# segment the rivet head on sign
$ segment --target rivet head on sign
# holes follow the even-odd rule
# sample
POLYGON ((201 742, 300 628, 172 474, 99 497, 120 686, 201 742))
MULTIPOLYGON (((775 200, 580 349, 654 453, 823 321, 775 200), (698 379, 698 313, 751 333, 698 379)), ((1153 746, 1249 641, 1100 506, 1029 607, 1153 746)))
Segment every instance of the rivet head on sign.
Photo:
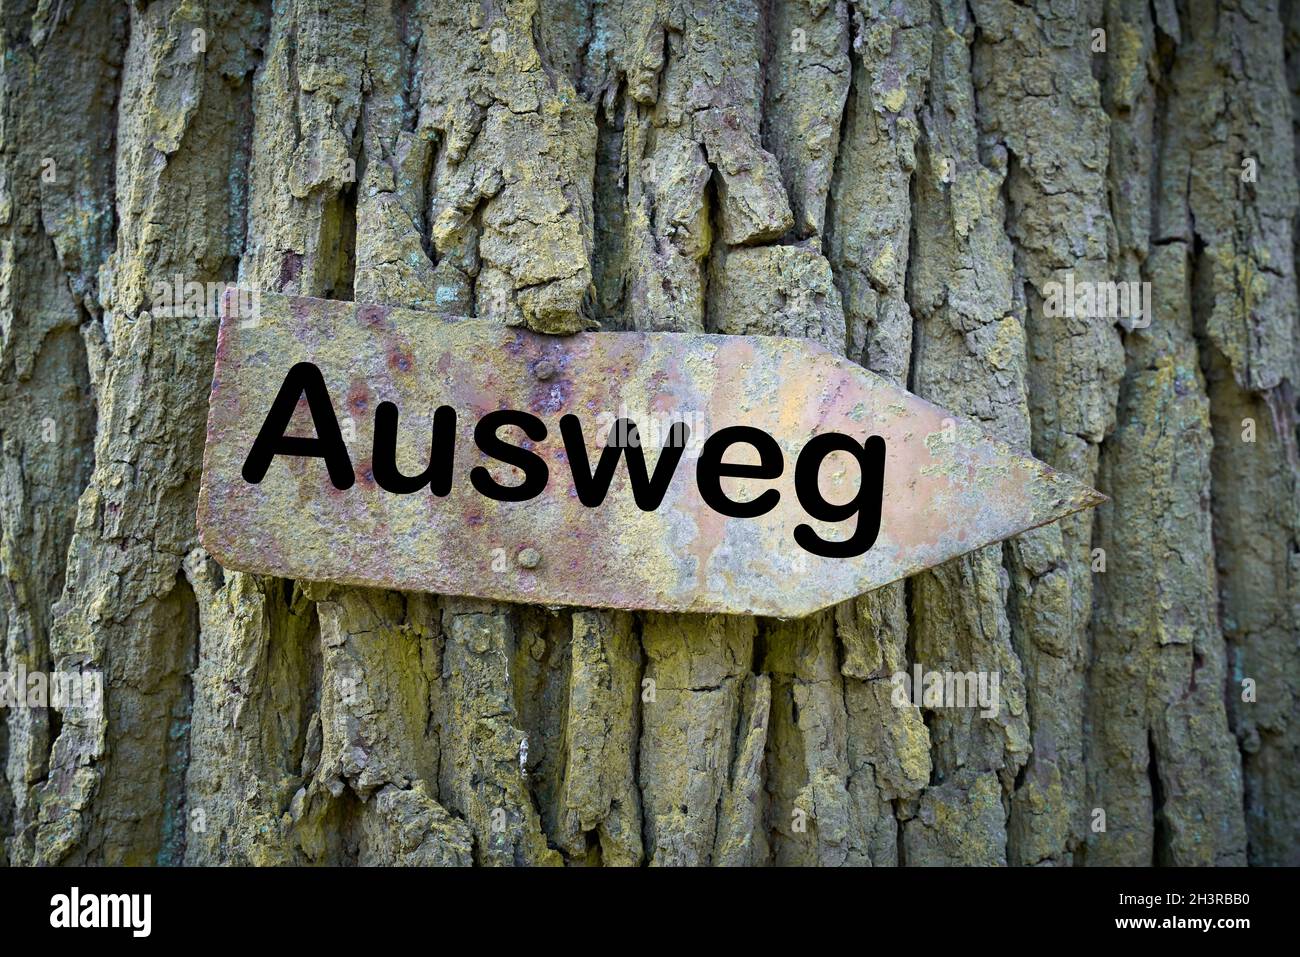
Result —
POLYGON ((553 362, 547 359, 541 359, 535 366, 533 371, 535 376, 538 380, 545 381, 550 379, 556 374, 556 368, 553 362))
POLYGON ((520 566, 527 569, 534 569, 540 564, 541 558, 540 554, 535 548, 527 547, 517 553, 517 561, 520 566))

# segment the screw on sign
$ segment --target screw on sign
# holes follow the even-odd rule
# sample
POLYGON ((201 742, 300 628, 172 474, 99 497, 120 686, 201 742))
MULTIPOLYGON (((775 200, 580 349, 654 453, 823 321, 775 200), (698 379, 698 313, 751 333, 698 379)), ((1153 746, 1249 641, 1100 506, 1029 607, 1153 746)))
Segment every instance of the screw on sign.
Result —
POLYGON ((255 325, 223 316, 212 392, 198 516, 203 544, 228 568, 288 577, 557 605, 800 616, 1105 500, 1102 495, 814 343, 787 338, 661 333, 584 333, 562 339, 474 320, 450 321, 421 311, 265 295, 255 325), (338 422, 346 415, 356 426, 346 441, 338 422))

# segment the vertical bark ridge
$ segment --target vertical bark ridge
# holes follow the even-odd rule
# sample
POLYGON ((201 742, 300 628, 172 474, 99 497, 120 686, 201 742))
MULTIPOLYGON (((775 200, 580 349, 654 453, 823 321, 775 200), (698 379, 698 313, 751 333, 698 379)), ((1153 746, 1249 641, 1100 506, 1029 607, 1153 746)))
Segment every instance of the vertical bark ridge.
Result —
MULTIPOLYGON (((1095 482, 1099 444, 1113 426, 1123 353, 1113 319, 1103 315, 1051 316, 1045 307, 1050 282, 1108 282, 1114 237, 1106 186, 1108 130, 1099 87, 1091 71, 1090 24, 1098 22, 1100 6, 1087 3, 1051 11, 994 0, 972 6, 978 31, 972 66, 984 152, 1006 168, 1007 228, 1015 250, 1014 296, 1025 317, 1028 397, 1032 449, 1038 457, 1088 483, 1095 482)), ((1084 652, 1091 609, 1091 511, 1013 540, 1008 551, 1013 584, 1012 618, 1021 628, 1013 638, 1028 682, 1033 751, 1012 807, 1017 863, 1068 862, 1081 827, 1079 815, 1084 789, 1082 761, 1084 652)))
MULTIPOLYGON (((86 338, 94 339, 101 311, 96 272, 113 242, 113 119, 125 34, 125 20, 118 11, 68 11, 64 18, 32 2, 0 7, 0 38, 6 63, 0 111, 0 315, 0 581, 0 672, 49 672, 56 653, 52 648, 53 607, 63 588, 78 499, 93 468, 96 409, 86 338), (70 101, 87 104, 91 115, 76 130, 65 130, 53 105, 70 101), (92 36, 104 53, 93 67, 82 67, 79 52, 92 36)), ((0 863, 30 861, 39 810, 37 790, 48 777, 50 753, 61 716, 44 707, 5 709, 0 722, 0 863)))
POLYGON ((183 563, 196 538, 193 521, 216 320, 151 314, 161 284, 174 285, 175 275, 205 283, 233 279, 242 201, 235 182, 243 174, 247 85, 255 63, 260 18, 257 9, 224 4, 202 12, 172 2, 132 11, 122 69, 115 172, 117 228, 113 249, 99 265, 103 323, 88 338, 98 411, 94 471, 78 506, 65 586, 56 608, 51 648, 54 668, 96 669, 104 674, 105 706, 65 719, 54 747, 48 781, 36 790, 40 811, 29 860, 42 863, 180 863, 186 843, 184 777, 191 753, 192 683, 200 621, 195 592, 184 576, 183 563), (224 156, 228 165, 210 162, 211 155, 224 156))

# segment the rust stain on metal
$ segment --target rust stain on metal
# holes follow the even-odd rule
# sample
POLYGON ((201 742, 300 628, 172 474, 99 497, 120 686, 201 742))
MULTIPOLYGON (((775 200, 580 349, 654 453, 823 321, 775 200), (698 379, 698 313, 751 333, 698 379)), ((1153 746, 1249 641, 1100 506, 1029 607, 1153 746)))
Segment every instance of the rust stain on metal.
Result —
MULTIPOLYGON (((203 544, 225 567, 286 577, 560 605, 798 617, 1104 500, 1098 492, 987 436, 982 431, 808 340, 663 333, 586 333, 560 339, 475 320, 451 321, 416 311, 324 300, 263 296, 257 321, 222 318, 212 393, 198 515, 203 544), (879 535, 870 550, 854 558, 820 558, 795 544, 793 529, 806 523, 824 540, 843 540, 856 523, 811 519, 794 492, 794 469, 799 452, 813 436, 830 432, 885 438, 886 451, 879 535), (321 459, 276 457, 259 485, 245 481, 240 471, 289 367, 304 360, 320 368, 344 432, 357 483, 344 491, 333 487, 321 459), (602 505, 590 509, 578 500, 557 423, 568 412, 579 417, 593 466, 615 417, 637 422, 651 472, 673 421, 685 421, 692 433, 661 506, 644 512, 634 504, 624 458, 602 505), (711 433, 734 424, 756 427, 773 435, 784 456, 784 472, 776 479, 724 478, 721 485, 733 500, 748 501, 770 488, 781 493, 776 507, 758 518, 728 518, 708 508, 695 486, 700 444, 711 433), (545 490, 527 502, 500 502, 481 495, 470 485, 470 469, 484 465, 505 485, 519 481, 514 468, 486 457, 474 444, 473 429, 483 415, 502 408, 524 410, 544 421, 549 434, 538 443, 500 434, 542 456, 550 472, 545 490), (387 400, 399 408, 397 462, 405 474, 418 474, 428 462, 434 410, 448 404, 457 415, 452 485, 449 495, 387 493, 374 482, 370 461, 376 407, 387 400)), ((835 453, 818 472, 818 488, 827 503, 849 502, 861 486, 860 470, 844 453, 835 453)), ((288 434, 314 435, 306 403, 300 401, 288 434)), ((734 446, 726 461, 744 463, 747 446, 734 446)))

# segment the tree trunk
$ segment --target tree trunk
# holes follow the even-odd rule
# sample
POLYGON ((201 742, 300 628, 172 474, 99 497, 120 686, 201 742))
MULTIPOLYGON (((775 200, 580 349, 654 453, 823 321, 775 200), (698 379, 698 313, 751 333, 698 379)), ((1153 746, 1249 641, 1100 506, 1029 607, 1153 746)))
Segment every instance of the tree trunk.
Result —
POLYGON ((1300 121, 1300 0, 862 0, 276 0, 272 3, 0 0, 4 50, 0 191, 0 670, 103 672, 107 697, 97 713, 16 707, 0 712, 0 859, 12 864, 1300 864, 1300 494, 1297 489, 1296 123, 1300 121), (266 291, 422 307, 430 318, 471 314, 558 335, 589 327, 809 336, 1106 492, 1112 501, 801 620, 560 610, 263 578, 222 569, 198 547, 194 518, 217 320, 153 316, 159 283, 185 282, 241 281, 266 291), (1000 675, 998 712, 896 704, 893 674, 923 668, 1000 675), (1050 283, 1144 280, 1152 289, 1152 322, 1050 314, 1050 283))

